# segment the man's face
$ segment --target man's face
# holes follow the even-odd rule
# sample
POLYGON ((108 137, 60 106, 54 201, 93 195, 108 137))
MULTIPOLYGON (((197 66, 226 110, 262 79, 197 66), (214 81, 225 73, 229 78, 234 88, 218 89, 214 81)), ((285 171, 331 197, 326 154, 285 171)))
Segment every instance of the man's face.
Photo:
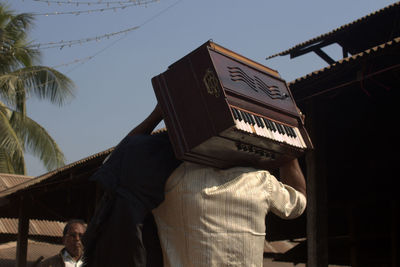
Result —
POLYGON ((82 256, 83 252, 83 246, 81 241, 81 237, 82 237, 86 229, 82 224, 78 223, 73 223, 70 227, 68 231, 64 237, 63 238, 63 242, 66 249, 71 256, 75 258, 79 258, 82 256))

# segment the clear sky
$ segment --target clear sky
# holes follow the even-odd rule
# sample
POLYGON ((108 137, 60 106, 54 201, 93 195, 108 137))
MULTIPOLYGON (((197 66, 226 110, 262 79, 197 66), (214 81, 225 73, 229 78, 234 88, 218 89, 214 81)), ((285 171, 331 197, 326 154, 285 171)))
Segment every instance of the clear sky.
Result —
MULTIPOLYGON (((316 55, 310 54, 292 60, 287 56, 264 60, 269 56, 330 31, 396 2, 388 0, 289 0, 214 0, 161 0, 157 1, 145 0, 0 0, 8 4, 17 13, 30 12, 36 14, 35 26, 29 34, 33 44, 39 44, 42 52, 42 65, 52 66, 71 78, 76 83, 75 96, 61 108, 33 98, 28 100, 28 115, 46 128, 64 152, 68 164, 114 146, 136 125, 142 121, 154 108, 156 100, 150 79, 166 70, 168 66, 210 39, 216 43, 278 71, 285 80, 289 82, 308 73, 326 66, 325 62, 316 55), (75 43, 69 41, 81 40, 75 43)), ((39 161, 26 155, 28 175, 38 176, 47 172, 39 161)), ((338 60, 342 51, 333 46, 325 50, 338 60)))

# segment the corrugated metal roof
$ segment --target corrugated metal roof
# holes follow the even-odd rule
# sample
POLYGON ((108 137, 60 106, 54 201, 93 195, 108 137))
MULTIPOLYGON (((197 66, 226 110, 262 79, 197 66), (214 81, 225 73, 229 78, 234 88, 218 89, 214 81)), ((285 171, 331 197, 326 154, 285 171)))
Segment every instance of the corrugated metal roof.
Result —
MULTIPOLYGON (((17 192, 26 188, 40 183, 58 174, 62 173, 71 169, 78 166, 83 165, 93 160, 100 158, 104 158, 108 155, 113 151, 115 147, 113 147, 103 151, 87 157, 80 160, 64 166, 55 170, 42 175, 24 182, 14 185, 14 186, 2 191, 0 189, 0 199, 9 195, 17 192)), ((167 131, 166 128, 161 128, 151 133, 152 134, 156 134, 167 131)))
POLYGON ((32 179, 34 177, 30 176, 20 175, 14 174, 0 173, 0 191, 7 189, 16 185, 32 179))
POLYGON ((2 191, 0 191, 0 198, 2 198, 6 196, 24 189, 30 186, 40 183, 45 180, 51 177, 70 169, 83 164, 87 162, 98 158, 103 157, 111 153, 114 148, 114 147, 98 153, 87 157, 78 161, 72 163, 64 166, 55 170, 42 175, 24 182, 2 191))
POLYGON ((359 24, 363 23, 368 19, 374 16, 376 16, 388 10, 393 8, 397 8, 400 6, 400 2, 397 2, 392 4, 377 11, 375 11, 369 14, 350 23, 344 25, 329 32, 296 45, 291 48, 288 49, 278 53, 272 55, 266 58, 267 60, 273 58, 277 56, 281 56, 290 54, 293 51, 300 48, 309 46, 309 45, 322 41, 328 37, 330 37, 333 35, 343 32, 348 31, 353 27, 354 27, 359 24))
POLYGON ((399 45, 400 43, 400 37, 396 38, 383 44, 373 47, 355 55, 341 59, 333 64, 321 69, 315 71, 304 76, 298 78, 288 84, 290 86, 297 83, 313 78, 325 72, 336 68, 342 65, 360 60, 365 57, 373 54, 383 50, 392 46, 399 45))
POLYGON ((285 253, 289 250, 293 248, 297 243, 286 240, 278 241, 269 241, 265 240, 264 245, 264 253, 277 253, 281 254, 285 253))
MULTIPOLYGON (((64 246, 62 245, 58 245, 30 240, 28 238, 28 243, 27 256, 28 266, 32 266, 28 263, 32 263, 42 257, 46 258, 57 254, 64 246)), ((14 241, 0 245, 0 266, 4 267, 9 266, 15 266, 16 252, 16 247, 17 243, 14 241)))
MULTIPOLYGON (((66 223, 54 221, 40 220, 29 220, 29 235, 37 235, 46 236, 61 237, 65 224, 66 223)), ((18 219, 10 218, 0 218, 0 234, 18 234, 18 219)))

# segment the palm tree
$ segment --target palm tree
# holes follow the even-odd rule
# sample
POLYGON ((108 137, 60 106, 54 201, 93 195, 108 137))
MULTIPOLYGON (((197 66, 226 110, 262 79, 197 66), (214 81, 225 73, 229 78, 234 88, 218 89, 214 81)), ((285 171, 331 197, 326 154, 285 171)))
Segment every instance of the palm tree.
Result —
POLYGON ((30 48, 27 36, 30 27, 33 23, 33 16, 27 13, 16 14, 0 2, 0 172, 7 173, 26 174, 26 168, 24 158, 24 152, 30 152, 41 160, 46 168, 50 170, 64 165, 65 158, 59 147, 43 127, 27 116, 26 109, 26 101, 28 97, 37 97, 61 105, 72 95, 73 82, 68 77, 49 67, 36 65, 40 57, 40 51, 30 48))

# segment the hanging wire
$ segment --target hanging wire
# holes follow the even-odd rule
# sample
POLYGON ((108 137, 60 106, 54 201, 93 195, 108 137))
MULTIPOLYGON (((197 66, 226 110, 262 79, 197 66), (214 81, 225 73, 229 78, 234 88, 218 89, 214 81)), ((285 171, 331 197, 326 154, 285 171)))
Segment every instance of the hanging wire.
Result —
POLYGON ((116 11, 119 9, 124 9, 135 6, 143 5, 147 6, 147 4, 155 2, 157 2, 160 0, 146 0, 148 1, 138 2, 133 4, 127 5, 118 6, 102 8, 98 9, 84 10, 76 11, 56 12, 36 13, 31 13, 35 16, 43 16, 62 15, 74 15, 89 14, 97 12, 102 12, 111 10, 116 11))
POLYGON ((98 36, 80 39, 67 41, 51 42, 47 43, 35 44, 28 46, 28 48, 45 49, 54 48, 58 48, 62 49, 65 47, 70 47, 73 45, 82 44, 93 41, 99 41, 103 39, 108 38, 107 39, 114 36, 124 34, 138 29, 141 26, 136 26, 120 31, 106 34, 98 36))
POLYGON ((95 2, 81 1, 67 1, 47 0, 32 0, 38 2, 47 3, 48 5, 53 4, 62 5, 60 4, 71 5, 77 5, 75 6, 84 5, 88 5, 86 6, 95 5, 107 5, 107 6, 111 5, 115 5, 132 4, 133 3, 137 5, 144 5, 148 3, 160 1, 158 0, 154 1, 156 0, 151 1, 147 0, 133 0, 113 1, 99 1, 95 2))
POLYGON ((76 59, 70 62, 64 63, 57 65, 51 67, 55 69, 57 68, 64 67, 74 64, 81 63, 82 63, 82 64, 86 62, 87 61, 91 60, 95 55, 91 56, 89 56, 84 58, 78 59, 76 59))
POLYGON ((38 49, 54 48, 58 47, 61 49, 66 46, 69 47, 75 44, 81 44, 87 42, 88 39, 93 40, 98 40, 102 39, 116 36, 121 34, 125 34, 113 42, 92 55, 81 59, 77 59, 73 61, 55 66, 52 68, 68 66, 74 64, 79 64, 65 73, 69 73, 92 59, 126 37, 131 31, 138 29, 143 26, 162 15, 164 13, 175 6, 183 0, 179 0, 157 13, 153 16, 146 20, 138 26, 134 27, 121 31, 100 36, 89 38, 71 41, 66 41, 54 42, 50 43, 36 44, 29 47, 32 47, 38 49))

